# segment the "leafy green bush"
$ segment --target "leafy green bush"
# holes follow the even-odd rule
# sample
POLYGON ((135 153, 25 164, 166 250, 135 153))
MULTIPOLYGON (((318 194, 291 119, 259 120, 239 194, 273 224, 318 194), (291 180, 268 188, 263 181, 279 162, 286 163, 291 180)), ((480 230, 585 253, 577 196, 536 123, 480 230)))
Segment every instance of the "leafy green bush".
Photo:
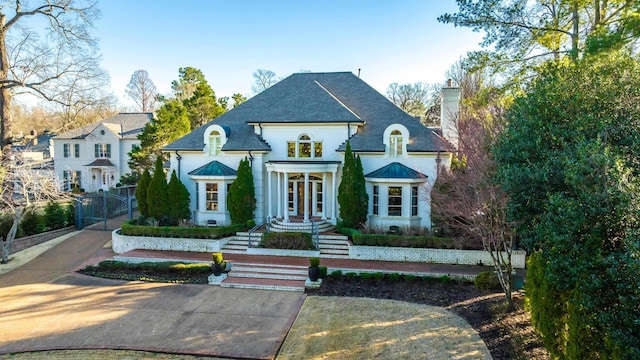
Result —
POLYGON ((356 235, 360 235, 363 234, 359 230, 347 227, 342 227, 337 230, 340 232, 340 233, 351 238, 356 235))
POLYGON ((217 239, 233 235, 237 232, 245 230, 245 226, 242 224, 211 228, 207 227, 176 227, 164 226, 160 227, 152 226, 140 226, 134 225, 135 220, 123 223, 121 230, 121 235, 134 236, 163 237, 182 238, 211 239, 217 239))
POLYGON ((112 260, 106 260, 98 263, 98 268, 102 270, 116 271, 127 270, 158 272, 170 273, 178 275, 184 275, 210 273, 211 271, 211 265, 204 263, 191 263, 187 264, 180 262, 154 262, 130 263, 112 260))
POLYGON ((335 270, 331 273, 331 277, 334 277, 338 278, 342 277, 343 274, 341 270, 335 270))
POLYGON ((310 257, 309 260, 309 266, 312 267, 319 267, 320 262, 320 258, 318 257, 310 257))
POLYGON ((476 276, 474 280, 474 284, 477 289, 482 290, 495 290, 500 289, 500 284, 497 275, 492 271, 483 271, 476 276))
POLYGON ((453 239, 430 236, 409 236, 397 235, 375 234, 353 234, 352 239, 354 245, 379 246, 388 247, 428 248, 451 249, 455 248, 453 239))
POLYGON ((269 232, 264 234, 263 235, 261 243, 263 248, 281 249, 298 250, 309 250, 313 248, 312 238, 310 233, 300 232, 269 232))
POLYGON ((65 218, 65 225, 67 226, 71 226, 75 225, 75 208, 73 204, 69 204, 64 208, 65 218))
POLYGON ((62 207, 59 203, 53 201, 49 201, 45 208, 44 220, 46 229, 51 230, 61 229, 65 226, 65 222, 66 218, 64 209, 62 207))
POLYGON ((320 273, 319 278, 325 278, 327 276, 328 268, 325 266, 321 266, 319 267, 320 273))
POLYGON ((24 214, 20 224, 20 228, 21 228, 24 235, 27 236, 33 235, 41 233, 45 231, 45 221, 42 215, 40 215, 37 211, 33 210, 29 210, 24 214))

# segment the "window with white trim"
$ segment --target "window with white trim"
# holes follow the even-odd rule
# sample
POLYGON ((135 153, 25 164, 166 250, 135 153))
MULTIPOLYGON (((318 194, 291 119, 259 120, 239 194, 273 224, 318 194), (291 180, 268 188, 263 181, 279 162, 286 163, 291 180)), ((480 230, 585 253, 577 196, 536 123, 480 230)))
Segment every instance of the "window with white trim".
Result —
POLYGON ((418 214, 418 186, 412 186, 411 189, 411 216, 417 216, 418 214))
POLYGON ((374 185, 373 188, 373 215, 379 215, 379 187, 378 185, 374 185))
POLYGON ((80 144, 74 144, 74 156, 75 158, 79 158, 80 156, 80 144))
POLYGON ((393 130, 390 135, 389 142, 389 156, 395 157, 402 156, 403 152, 403 138, 402 133, 398 130, 393 130))
POLYGON ((111 156, 111 144, 95 144, 94 148, 95 150, 95 158, 110 158, 111 156))
POLYGON ((209 138, 209 155, 212 156, 216 156, 220 154, 221 149, 222 145, 222 141, 220 133, 215 130, 210 133, 209 138))
POLYGON ((217 211, 219 203, 218 202, 218 183, 206 183, 206 210, 213 211, 217 211))
POLYGON ((70 191, 76 188, 80 188, 81 184, 81 171, 65 170, 63 172, 63 186, 65 191, 70 191))
POLYGON ((63 145, 63 157, 66 158, 70 157, 70 144, 66 143, 64 144, 63 145))
POLYGON ((309 135, 305 134, 301 134, 296 141, 291 141, 287 142, 287 156, 290 158, 322 158, 322 141, 312 141, 309 135))
POLYGON ((390 186, 388 189, 388 216, 402 216, 402 187, 394 187, 390 186))

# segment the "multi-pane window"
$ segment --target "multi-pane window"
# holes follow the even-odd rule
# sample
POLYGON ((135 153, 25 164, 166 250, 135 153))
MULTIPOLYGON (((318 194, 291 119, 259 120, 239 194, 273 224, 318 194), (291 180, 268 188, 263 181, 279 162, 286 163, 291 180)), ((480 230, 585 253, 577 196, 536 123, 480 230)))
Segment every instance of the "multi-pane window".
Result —
POLYGON ((316 203, 316 212, 320 213, 321 212, 323 211, 323 184, 320 182, 316 182, 316 198, 317 196, 316 203))
POLYGON ((291 213, 294 209, 294 183, 292 182, 288 182, 288 209, 291 213))
POLYGON ((219 210, 218 209, 218 184, 216 183, 207 183, 206 186, 206 210, 215 211, 219 210))
POLYGON ((111 156, 111 144, 95 144, 95 157, 98 158, 110 158, 111 156))
POLYGON ((63 145, 63 154, 64 158, 66 158, 70 157, 70 144, 66 143, 64 144, 63 145))
POLYGON ((81 172, 79 171, 65 170, 63 172, 63 182, 64 190, 68 191, 72 190, 76 188, 80 188, 81 184, 81 172))
POLYGON ((392 156, 402 156, 403 150, 403 140, 402 133, 398 130, 393 130, 390 135, 389 144, 389 155, 392 156))
POLYGON ((75 158, 79 158, 80 156, 80 144, 74 144, 74 156, 75 158))
POLYGON ((402 216, 402 187, 391 187, 391 185, 388 189, 388 216, 402 216))
POLYGON ((302 134, 295 142, 291 141, 287 142, 287 156, 290 158, 322 158, 322 142, 318 141, 312 141, 308 135, 302 134))
POLYGON ((216 156, 220 154, 221 148, 222 146, 220 133, 217 131, 212 131, 209 136, 209 155, 212 156, 216 156))
POLYGON ((373 213, 374 215, 378 215, 379 213, 379 186, 375 185, 373 187, 373 213))
POLYGON ((416 186, 412 186, 411 189, 411 216, 417 216, 418 214, 418 187, 416 186))

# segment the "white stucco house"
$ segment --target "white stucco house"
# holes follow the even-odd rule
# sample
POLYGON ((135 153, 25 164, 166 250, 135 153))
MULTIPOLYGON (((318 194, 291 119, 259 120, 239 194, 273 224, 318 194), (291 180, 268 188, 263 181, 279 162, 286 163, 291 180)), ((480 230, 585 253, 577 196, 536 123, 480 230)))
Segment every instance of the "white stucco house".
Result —
POLYGON ((268 220, 283 223, 295 222, 324 221, 335 225, 340 216, 337 193, 340 182, 345 148, 348 139, 353 152, 361 156, 369 199, 368 225, 373 226, 431 227, 430 187, 436 179, 439 166, 448 166, 457 141, 455 131, 460 90, 449 86, 443 89, 442 128, 427 128, 417 119, 407 114, 351 72, 331 73, 297 73, 288 77, 242 104, 163 148, 170 156, 170 165, 191 193, 191 207, 195 223, 202 225, 213 219, 220 224, 230 224, 226 201, 227 190, 234 180, 240 160, 246 157, 251 160, 257 203, 254 215, 257 224, 268 220))
POLYGON ((136 146, 141 145, 137 137, 148 122, 152 121, 152 113, 120 113, 112 117, 63 133, 52 138, 51 156, 54 160, 54 170, 64 189, 69 191, 78 188, 88 192, 108 189, 116 185, 121 175, 131 172, 128 163, 129 158, 128 153, 136 146))

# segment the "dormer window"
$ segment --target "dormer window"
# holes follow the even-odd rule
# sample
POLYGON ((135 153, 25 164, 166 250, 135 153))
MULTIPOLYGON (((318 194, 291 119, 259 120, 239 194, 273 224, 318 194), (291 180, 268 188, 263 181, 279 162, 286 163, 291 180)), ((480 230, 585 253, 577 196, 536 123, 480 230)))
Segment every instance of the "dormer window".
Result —
POLYGON ((410 135, 408 129, 404 126, 400 124, 392 124, 385 129, 383 137, 383 141, 386 146, 386 157, 405 157, 407 150, 407 145, 410 140, 410 135))
POLYGON ((389 156, 395 157, 400 156, 402 156, 403 152, 403 138, 402 133, 398 130, 393 130, 391 133, 389 141, 389 156))
POLYGON ((221 150, 222 144, 220 133, 215 130, 210 133, 209 138, 209 155, 214 156, 215 156, 219 155, 221 150))
POLYGON ((318 141, 312 141, 309 135, 305 134, 301 134, 295 142, 291 141, 287 143, 287 156, 290 158, 322 158, 322 142, 318 141))

